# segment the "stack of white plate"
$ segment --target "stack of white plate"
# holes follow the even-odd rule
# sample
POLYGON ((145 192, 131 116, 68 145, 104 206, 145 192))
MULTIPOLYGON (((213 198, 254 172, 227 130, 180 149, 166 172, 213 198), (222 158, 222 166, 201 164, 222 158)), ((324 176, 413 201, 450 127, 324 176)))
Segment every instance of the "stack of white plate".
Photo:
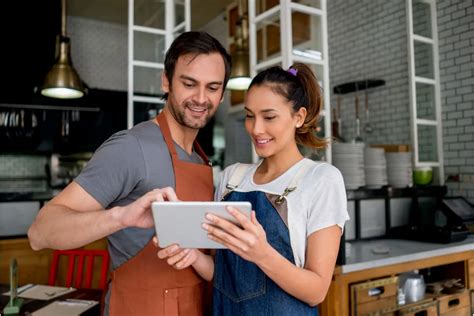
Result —
POLYGON ((365 148, 364 153, 364 163, 365 177, 366 187, 374 189, 376 188, 380 188, 383 186, 388 184, 387 173, 387 167, 385 155, 385 152, 383 148, 365 148))
POLYGON ((396 188, 410 187, 413 185, 412 174, 412 161, 411 152, 402 152, 398 153, 386 153, 387 167, 388 184, 396 188))
POLYGON ((334 143, 332 151, 333 155, 333 164, 339 169, 343 176, 346 188, 347 189, 356 189, 365 185, 364 160, 364 143, 334 143))

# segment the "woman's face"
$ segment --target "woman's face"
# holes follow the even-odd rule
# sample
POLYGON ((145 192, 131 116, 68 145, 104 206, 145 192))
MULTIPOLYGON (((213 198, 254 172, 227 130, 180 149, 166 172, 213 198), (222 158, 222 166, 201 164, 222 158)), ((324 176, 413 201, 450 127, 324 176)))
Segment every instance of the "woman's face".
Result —
POLYGON ((254 86, 247 92, 245 106, 246 114, 245 127, 253 142, 258 155, 263 158, 267 158, 278 154, 287 149, 296 147, 295 134, 296 127, 302 125, 307 111, 303 108, 296 112, 292 111, 292 104, 279 94, 273 92, 269 86, 263 85, 261 86, 254 86))

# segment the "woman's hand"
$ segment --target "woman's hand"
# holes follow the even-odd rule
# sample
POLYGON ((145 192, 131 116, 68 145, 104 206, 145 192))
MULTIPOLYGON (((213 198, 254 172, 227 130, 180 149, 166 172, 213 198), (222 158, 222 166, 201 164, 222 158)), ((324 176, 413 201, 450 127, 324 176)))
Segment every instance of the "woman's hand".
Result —
POLYGON ((252 211, 250 219, 236 208, 228 207, 227 210, 237 221, 241 227, 227 220, 210 213, 206 214, 206 218, 211 223, 203 223, 203 227, 208 233, 209 238, 224 245, 241 257, 258 265, 258 264, 268 253, 271 247, 267 241, 265 231, 256 218, 255 211, 252 211))
MULTIPOLYGON (((197 249, 185 249, 181 248, 176 244, 174 244, 169 246, 158 251, 158 257, 161 259, 166 259, 167 263, 174 268, 178 270, 184 269, 192 265, 197 261, 200 251, 197 249)), ((158 247, 157 237, 153 237, 153 243, 158 247)))

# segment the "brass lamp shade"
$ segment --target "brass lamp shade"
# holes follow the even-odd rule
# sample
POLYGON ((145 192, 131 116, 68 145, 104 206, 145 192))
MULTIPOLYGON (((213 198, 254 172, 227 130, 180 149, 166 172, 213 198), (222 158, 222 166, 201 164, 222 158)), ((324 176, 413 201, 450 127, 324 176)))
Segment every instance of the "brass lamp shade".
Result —
POLYGON ((249 61, 247 31, 248 23, 247 25, 246 2, 248 1, 238 0, 237 7, 238 5, 238 19, 236 23, 235 50, 232 54, 232 69, 230 78, 227 84, 227 89, 234 90, 247 90, 251 82, 249 67, 249 61))
POLYGON ((84 94, 84 87, 80 78, 73 66, 70 57, 70 51, 69 38, 62 38, 59 46, 60 52, 55 64, 48 73, 45 79, 41 92, 41 94, 48 97, 66 99, 70 99, 81 98, 84 94))
POLYGON ((56 49, 57 57, 55 64, 48 73, 44 81, 41 91, 42 95, 53 98, 70 99, 81 98, 85 92, 84 86, 77 72, 73 67, 70 55, 70 40, 66 34, 66 16, 66 0, 61 0, 61 32, 57 39, 57 45, 56 49))
POLYGON ((233 55, 232 53, 232 59, 233 63, 230 78, 227 84, 227 89, 234 90, 247 90, 251 82, 251 79, 249 73, 249 56, 247 52, 242 49, 237 49, 233 55))

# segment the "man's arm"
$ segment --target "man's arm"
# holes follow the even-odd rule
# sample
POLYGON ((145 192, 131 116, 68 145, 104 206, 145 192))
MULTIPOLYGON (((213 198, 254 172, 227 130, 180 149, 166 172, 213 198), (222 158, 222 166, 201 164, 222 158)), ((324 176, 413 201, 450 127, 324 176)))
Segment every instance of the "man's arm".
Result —
POLYGON ((109 235, 121 229, 128 227, 134 227, 149 228, 153 226, 153 221, 150 209, 151 203, 155 201, 176 200, 176 194, 172 188, 157 189, 149 192, 134 202, 126 206, 112 208, 108 210, 104 210, 100 203, 75 182, 72 182, 58 195, 43 207, 28 231, 28 235, 32 249, 39 250, 44 248, 61 249, 70 249, 80 247, 109 235))

